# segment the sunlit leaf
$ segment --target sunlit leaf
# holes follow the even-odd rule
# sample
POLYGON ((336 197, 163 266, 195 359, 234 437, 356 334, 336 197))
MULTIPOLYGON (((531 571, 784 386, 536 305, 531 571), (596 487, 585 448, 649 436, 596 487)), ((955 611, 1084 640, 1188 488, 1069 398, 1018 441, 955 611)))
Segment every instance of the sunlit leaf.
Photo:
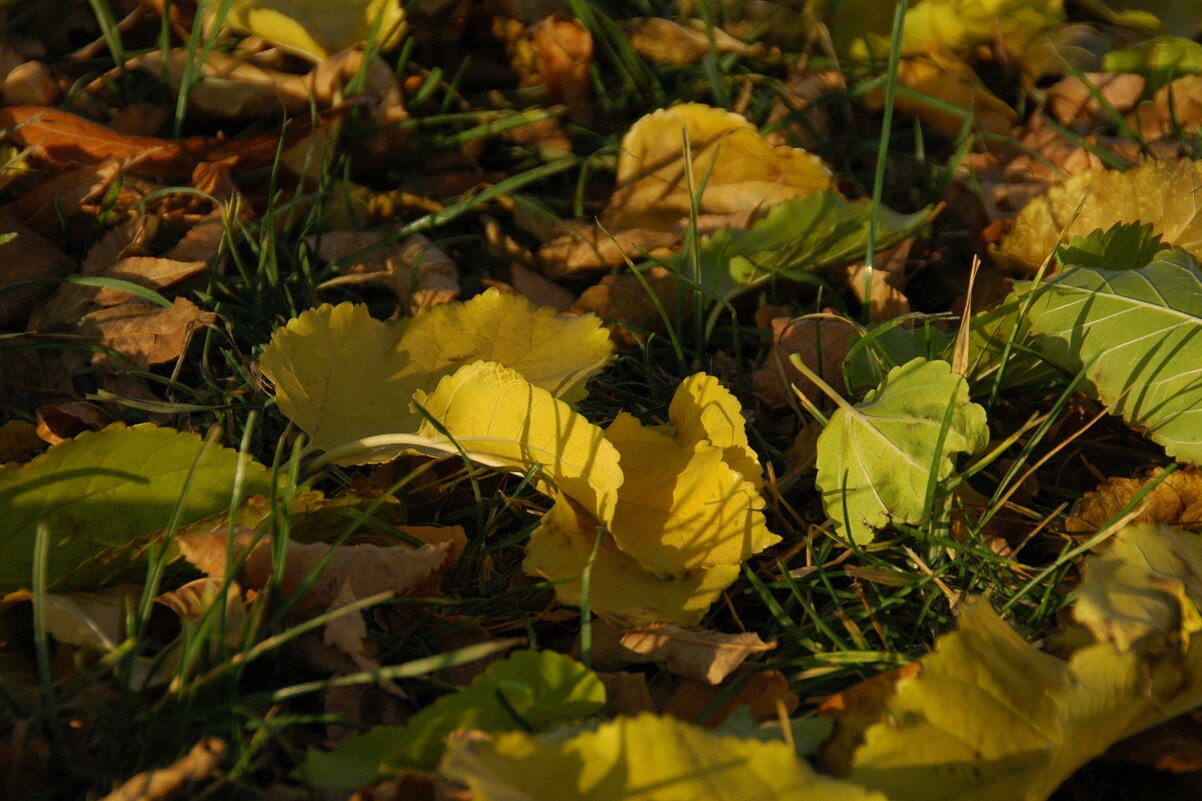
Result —
POLYGON ((685 379, 678 387, 670 404, 668 414, 674 430, 674 438, 680 445, 691 445, 706 441, 723 450, 723 460, 758 489, 763 485, 763 471, 757 455, 747 440, 746 423, 741 406, 735 396, 715 377, 701 372, 685 379))
POLYGON ((377 727, 328 753, 311 750, 300 770, 308 782, 316 787, 352 789, 366 785, 380 775, 416 769, 433 770, 443 753, 447 734, 456 729, 472 729, 495 733, 520 728, 537 731, 593 715, 604 705, 606 691, 596 675, 575 660, 551 651, 520 651, 492 664, 470 685, 436 700, 414 715, 404 726, 377 727))
MULTIPOLYGON (((1017 121, 1017 114, 1003 101, 990 91, 970 67, 949 51, 938 48, 939 52, 902 58, 897 71, 897 84, 903 91, 898 92, 895 103, 897 109, 917 117, 933 128, 951 136, 957 136, 965 126, 965 118, 972 119, 971 127, 989 134, 1006 135, 1017 121)), ((865 93, 864 100, 869 107, 878 110, 884 108, 885 94, 883 88, 865 93)))
POLYGON ((583 398, 587 380, 607 362, 613 349, 608 336, 595 317, 562 318, 552 309, 536 307, 520 296, 490 290, 464 303, 451 303, 421 311, 416 317, 393 322, 373 320, 365 305, 322 306, 304 313, 275 332, 260 361, 264 374, 273 382, 281 410, 309 436, 314 447, 327 449, 371 435, 416 431, 422 417, 409 403, 416 389, 432 390, 439 380, 466 362, 489 360, 514 368, 534 384, 569 402, 583 398))
POLYGON ((1103 56, 1102 67, 1105 71, 1142 74, 1149 79, 1149 89, 1155 89, 1182 75, 1202 73, 1202 44, 1179 35, 1154 38, 1125 49, 1110 51, 1103 56))
MULTIPOLYGON (((234 30, 255 35, 317 61, 343 49, 370 42, 387 49, 396 46, 404 30, 404 15, 401 3, 396 0, 233 0, 224 18, 224 26, 234 30)), ((210 5, 210 15, 215 17, 217 13, 210 5)))
POLYGON ((1202 181, 1202 162, 1179 159, 1168 161, 1150 161, 1124 172, 1108 170, 1088 171, 1075 175, 1052 187, 1042 196, 1028 203, 1019 214, 1011 231, 1003 241, 997 255, 1000 263, 1013 270, 1032 274, 1058 244, 1099 229, 1108 229, 1116 223, 1146 223, 1169 244, 1185 249, 1197 258, 1202 255, 1202 205, 1197 200, 1202 181))
POLYGON ((703 798, 715 801, 780 801, 796 799, 811 801, 885 801, 885 796, 815 773, 786 743, 723 737, 673 718, 644 714, 637 717, 620 717, 568 738, 541 738, 518 731, 487 738, 468 734, 453 738, 440 770, 446 775, 468 785, 477 801, 555 798, 560 801, 692 801, 703 798))
POLYGON ((1158 234, 1154 233, 1150 224, 1142 223, 1116 223, 1105 231, 1096 230, 1085 236, 1078 236, 1056 249, 1056 261, 1063 266, 1074 266, 1110 270, 1136 269, 1146 266, 1165 246, 1158 234))
POLYGON ((146 535, 169 526, 178 505, 181 525, 225 509, 230 505, 235 474, 241 464, 244 471, 243 495, 270 493, 270 471, 231 450, 204 442, 198 435, 145 425, 131 427, 116 423, 97 433, 85 432, 25 464, 10 463, 0 468, 0 550, 6 555, 0 567, 0 591, 30 586, 38 526, 44 526, 49 537, 47 576, 49 585, 57 589, 87 589, 99 585, 110 575, 134 564, 120 549, 140 543, 146 535))
POLYGON ((1113 270, 1070 268, 1035 288, 1027 316, 1032 346, 1052 362, 1072 373, 1085 369, 1088 385, 1111 410, 1164 446, 1168 454, 1183 460, 1202 462, 1202 350, 1197 345, 1202 332, 1202 275, 1193 259, 1181 250, 1166 250, 1141 269, 1113 270))
POLYGON ((900 681, 879 722, 867 728, 863 745, 856 751, 849 779, 886 792, 897 801, 1043 801, 1077 768, 1119 740, 1194 707, 1202 700, 1202 640, 1197 603, 1202 596, 1202 546, 1197 537, 1163 526, 1136 525, 1120 530, 1109 550, 1088 560, 1074 616, 1082 625, 1069 641, 1084 642, 1066 660, 1038 651, 1001 620, 983 597, 970 599, 960 609, 958 631, 940 638, 933 653, 921 661, 918 675, 900 681))
POLYGON ((890 371, 882 383, 855 406, 840 405, 818 439, 818 486, 823 494, 824 508, 844 535, 859 543, 870 542, 874 531, 894 522, 919 523, 922 517, 930 483, 943 480, 952 473, 956 454, 973 453, 984 446, 988 438, 984 408, 969 401, 967 383, 951 371, 949 363, 918 358, 890 371), (949 422, 939 447, 946 416, 949 422))

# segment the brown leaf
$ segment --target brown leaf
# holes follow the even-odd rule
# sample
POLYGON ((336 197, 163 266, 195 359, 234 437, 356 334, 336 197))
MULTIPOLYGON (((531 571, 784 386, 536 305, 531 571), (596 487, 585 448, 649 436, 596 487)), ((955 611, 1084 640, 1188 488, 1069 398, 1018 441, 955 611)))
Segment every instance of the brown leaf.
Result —
POLYGON ((591 33, 583 24, 562 11, 558 11, 534 26, 530 31, 534 51, 538 61, 538 69, 550 100, 554 103, 566 103, 572 118, 578 122, 583 122, 591 116, 591 92, 588 73, 593 57, 593 43, 591 33))
POLYGON ((2 92, 5 103, 13 105, 30 104, 47 106, 57 103, 61 95, 59 87, 47 65, 39 61, 27 61, 11 69, 3 79, 2 92))
POLYGON ((1101 127, 1114 124, 1111 112, 1103 106, 1098 97, 1105 101, 1115 112, 1126 113, 1135 108, 1143 93, 1146 82, 1144 76, 1128 73, 1084 73, 1080 77, 1069 75, 1047 89, 1045 99, 1045 110, 1061 124, 1081 134, 1089 133, 1101 127))
POLYGON ((828 309, 823 315, 799 318, 779 317, 771 320, 773 343, 763 365, 751 376, 757 393, 771 406, 778 407, 788 405, 794 401, 793 387, 800 389, 811 402, 820 406, 826 397, 819 388, 790 363, 790 356, 797 354, 806 366, 839 392, 843 389, 842 366, 857 330, 853 323, 834 317, 834 309, 828 309))
MULTIPOLYGON (((79 322, 80 333, 117 352, 143 367, 168 362, 180 356, 193 331, 198 327, 212 322, 213 314, 204 311, 185 298, 177 297, 171 308, 164 308, 141 301, 132 301, 88 313, 79 322)), ((102 364, 110 362, 109 355, 101 352, 94 355, 93 363, 102 364)))
POLYGON ((635 347, 650 332, 664 332, 667 324, 660 309, 672 316, 677 308, 677 280, 664 268, 656 266, 644 272, 643 277, 654 297, 637 277, 629 274, 604 276, 599 283, 585 290, 568 310, 568 314, 580 315, 594 313, 603 321, 617 345, 628 348, 635 347))
POLYGON ((20 420, 11 420, 0 426, 0 465, 10 462, 23 462, 28 460, 45 449, 46 443, 37 433, 37 428, 34 424, 20 420))
POLYGON ((706 25, 706 21, 701 19, 687 19, 683 23, 661 18, 634 18, 626 26, 627 35, 634 50, 646 60, 659 64, 682 65, 696 63, 712 51, 720 54, 736 53, 753 57, 764 49, 762 45, 750 45, 732 36, 720 28, 706 25))
POLYGON ((1176 79, 1157 90, 1153 98, 1141 104, 1128 118, 1146 140, 1154 141, 1170 137, 1176 138, 1183 134, 1187 136, 1195 134, 1202 123, 1202 75, 1187 75, 1176 79))
MULTIPOLYGON (((1170 474, 1145 496, 1138 507, 1139 512, 1131 523, 1162 523, 1192 531, 1202 531, 1202 470, 1193 465, 1170 474)), ((1139 491, 1162 475, 1164 469, 1157 469, 1143 479, 1114 477, 1087 493, 1077 502, 1065 523, 1065 530, 1071 533, 1091 533, 1098 530, 1116 517, 1139 491)))
POLYGON ((197 743, 188 754, 167 767, 140 773, 128 780, 115 790, 103 797, 99 801, 165 801, 173 796, 188 783, 215 777, 219 774, 218 767, 225 757, 226 745, 221 739, 211 737, 197 743))
POLYGON ((53 239, 60 238, 62 231, 62 218, 79 214, 82 205, 102 197, 120 172, 120 163, 114 159, 97 164, 70 171, 44 181, 0 209, 0 213, 6 212, 40 234, 53 239))
MULTIPOLYGON (((13 215, 0 211, 0 233, 16 233, 14 238, 0 245, 0 290, 25 281, 66 276, 75 269, 75 262, 58 248, 54 243, 16 220, 13 215)), ((0 327, 17 327, 28 318, 35 303, 53 292, 53 285, 30 286, 0 293, 0 327)))
POLYGON ((601 714, 606 718, 618 715, 634 715, 646 711, 658 711, 649 689, 646 674, 626 671, 609 672, 598 671, 597 675, 605 688, 606 704, 601 714))
POLYGON ((747 706, 753 717, 759 721, 778 719, 778 700, 788 714, 795 711, 799 702, 790 690, 787 678, 780 671, 768 670, 754 673, 747 678, 732 677, 722 684, 716 686, 690 679, 682 680, 676 691, 663 708, 663 713, 691 722, 696 722, 706 726, 718 726, 738 707, 747 706), (714 701, 728 691, 730 684, 741 679, 739 687, 720 708, 702 720, 702 716, 714 701))
POLYGON ((845 776, 850 773, 854 752, 862 742, 864 731, 879 720, 895 694, 897 682, 915 675, 920 671, 920 662, 914 662, 902 667, 874 676, 830 697, 820 705, 819 712, 822 716, 836 718, 835 731, 823 746, 819 754, 819 765, 821 769, 836 776, 845 776))
POLYGON ((102 408, 86 401, 71 401, 60 404, 39 407, 36 412, 38 420, 37 435, 51 445, 70 439, 84 431, 98 431, 114 421, 112 416, 102 408))
POLYGON ((458 268, 452 259, 422 234, 413 234, 402 242, 387 241, 387 232, 333 231, 309 239, 310 243, 318 242, 318 256, 325 261, 343 259, 367 250, 346 267, 344 275, 324 282, 319 289, 348 284, 367 283, 380 283, 393 290, 413 315, 422 309, 447 303, 458 298, 458 268))
POLYGON ((765 643, 755 633, 730 634, 670 624, 662 624, 642 629, 627 630, 599 619, 594 624, 593 660, 600 669, 612 669, 630 664, 660 663, 670 673, 715 685, 723 681, 749 657, 776 648, 776 642, 765 643))
MULTIPOLYGON (((973 126, 980 131, 1001 136, 1008 135, 1018 116, 1006 103, 989 91, 981 80, 969 66, 949 50, 901 59, 897 77, 899 85, 921 94, 898 93, 895 106, 901 111, 917 116, 933 128, 955 137, 964 126, 965 114, 971 114, 973 126), (964 113, 956 113, 946 110, 949 103, 964 113)), ((883 89, 873 89, 862 96, 869 108, 880 109, 884 106, 885 94, 883 89)))

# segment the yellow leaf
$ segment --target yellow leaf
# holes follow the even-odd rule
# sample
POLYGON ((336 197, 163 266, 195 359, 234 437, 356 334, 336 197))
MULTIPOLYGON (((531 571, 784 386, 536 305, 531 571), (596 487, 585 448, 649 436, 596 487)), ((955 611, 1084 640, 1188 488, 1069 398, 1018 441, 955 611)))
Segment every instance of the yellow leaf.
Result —
MULTIPOLYGON (((477 461, 522 472, 535 465, 542 467, 542 476, 600 520, 610 521, 624 476, 618 462, 618 451, 606 440, 602 431, 548 392, 527 381, 519 373, 494 362, 474 362, 443 379, 433 393, 416 392, 415 401, 452 437, 447 449, 454 453, 456 446, 477 461)), ((435 443, 443 438, 431 420, 424 420, 418 433, 435 443)))
MULTIPOLYGON (((955 136, 962 130, 966 116, 972 116, 973 127, 986 133, 1006 135, 1017 120, 1017 115, 1008 105, 987 89, 975 72, 965 63, 948 51, 928 55, 903 58, 899 64, 897 80, 900 86, 929 97, 922 97, 900 92, 895 100, 898 110, 916 116, 936 130, 955 136), (946 108, 947 103, 959 109, 960 113, 946 108)), ((864 94, 864 101, 871 108, 880 110, 884 106, 885 90, 877 89, 864 94)))
POLYGON ((762 469, 758 456, 748 443, 745 419, 738 401, 714 376, 698 373, 684 380, 678 388, 671 402, 668 413, 671 422, 675 428, 675 440, 682 445, 691 445, 698 442, 707 441, 723 450, 723 460, 754 485, 758 491, 763 485, 762 469))
MULTIPOLYGON (((695 625, 725 589, 739 576, 739 566, 732 565, 689 571, 677 578, 660 578, 643 569, 639 563, 619 550, 612 537, 606 536, 597 549, 590 580, 590 605, 594 612, 608 618, 631 624, 662 622, 695 625)), ((581 577, 596 544, 599 526, 594 519, 576 508, 561 494, 530 538, 523 568, 528 573, 556 581, 555 592, 561 604, 580 605, 582 588, 581 577)))
POLYGON ((687 173, 690 169, 698 192, 705 188, 699 199, 699 214, 732 214, 778 203, 814 192, 834 188, 831 173, 821 160, 799 148, 772 146, 765 141, 752 124, 740 115, 693 102, 650 113, 636 122, 622 139, 617 174, 617 189, 602 219, 606 228, 643 228, 664 229, 689 216, 692 208, 687 173), (688 140, 691 158, 686 161, 683 141, 688 140))
POLYGON ((683 445, 658 429, 644 426, 628 414, 620 413, 604 434, 620 453, 624 480, 613 522, 612 536, 619 548, 655 573, 666 576, 681 575, 684 571, 719 565, 736 565, 780 539, 767 531, 756 486, 723 460, 723 450, 705 440, 683 445))
POLYGON ((276 331, 260 360, 262 371, 273 382, 281 410, 308 435, 314 447, 326 450, 367 436, 416 431, 422 419, 409 404, 415 390, 432 390, 439 380, 467 361, 492 360, 515 369, 535 385, 569 402, 583 398, 587 380, 605 365, 613 349, 607 334, 593 315, 565 319, 550 309, 536 307, 521 296, 490 290, 464 303, 450 303, 422 311, 414 318, 388 322, 373 320, 364 305, 325 306, 305 312, 276 331))
MULTIPOLYGON (((404 32, 404 13, 399 0, 233 0, 224 19, 224 26, 235 31, 257 35, 273 43, 319 62, 337 51, 368 42, 378 43, 386 50, 396 46, 404 32)), ((216 11, 210 13, 210 21, 216 18, 216 11)))

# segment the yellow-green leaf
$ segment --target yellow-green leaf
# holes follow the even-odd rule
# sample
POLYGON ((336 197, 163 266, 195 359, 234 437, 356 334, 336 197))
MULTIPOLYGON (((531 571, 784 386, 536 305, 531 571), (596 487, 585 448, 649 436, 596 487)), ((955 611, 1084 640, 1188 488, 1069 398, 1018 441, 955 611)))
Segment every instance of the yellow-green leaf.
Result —
MULTIPOLYGON (((404 32, 404 13, 400 0, 233 0, 224 19, 224 26, 239 32, 257 35, 275 44, 317 61, 321 60, 338 51, 371 41, 387 50, 396 46, 404 32)), ((221 4, 211 4, 210 19, 215 19, 218 12, 213 10, 221 4)))
POLYGON ((464 303, 447 304, 422 311, 415 318, 386 322, 373 319, 365 306, 348 303, 308 310, 275 332, 260 361, 264 374, 274 383, 280 409, 308 435, 313 446, 325 450, 372 435, 415 432, 422 419, 409 402, 416 390, 432 390, 439 380, 467 362, 489 360, 514 368, 535 385, 569 402, 583 398, 587 380, 608 362, 613 345, 596 317, 561 318, 553 309, 537 307, 523 297, 490 290, 464 303))
POLYGON ((621 717, 569 738, 544 738, 513 731, 490 738, 468 732, 452 738, 440 772, 469 786, 476 801, 513 801, 520 799, 554 799, 564 801, 784 801, 887 801, 884 795, 815 773, 785 742, 752 740, 721 736, 672 718, 645 713, 636 717, 621 717))
POLYGON ((1184 249, 1197 259, 1202 257, 1202 206, 1195 201, 1202 182, 1202 162, 1180 159, 1165 161, 1150 161, 1126 171, 1098 170, 1079 173, 1052 187, 1042 196, 1029 202, 1019 214, 1011 231, 1003 241, 996 255, 1000 264, 1015 271, 1033 273, 1059 244, 1100 229, 1107 230, 1117 223, 1146 223, 1169 244, 1184 249))

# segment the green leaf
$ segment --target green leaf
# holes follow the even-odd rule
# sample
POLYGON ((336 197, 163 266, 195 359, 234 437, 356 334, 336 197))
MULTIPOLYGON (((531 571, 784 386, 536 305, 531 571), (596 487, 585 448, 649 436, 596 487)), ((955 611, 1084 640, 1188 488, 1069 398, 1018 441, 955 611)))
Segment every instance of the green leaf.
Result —
MULTIPOLYGON (((703 284, 716 297, 728 297, 746 286, 773 276, 795 279, 865 255, 872 207, 868 200, 850 201, 831 191, 815 191, 805 197, 776 205, 761 219, 747 229, 724 229, 702 242, 699 257, 703 284)), ((890 247, 916 232, 930 216, 930 207, 911 214, 901 214, 882 206, 878 209, 877 249, 890 247)), ((673 257, 674 271, 689 276, 688 249, 673 257)))
POLYGON ((352 789, 369 784, 381 774, 434 769, 442 755, 447 735, 455 729, 469 728, 490 732, 501 732, 513 729, 541 730, 594 715, 605 703, 605 690, 596 674, 571 658, 551 651, 521 651, 494 663, 469 686, 434 701, 412 717, 404 727, 377 727, 328 753, 311 750, 299 771, 314 787, 352 789))
POLYGON ((1085 369, 1088 388, 1130 425, 1145 431, 1153 440, 1163 445, 1170 457, 1202 463, 1202 275, 1192 257, 1180 250, 1164 251, 1144 268, 1118 271, 1071 268, 1033 289, 1028 285, 1019 291, 1034 291, 1027 317, 1031 345, 1051 362, 1072 373, 1085 369))
POLYGON ((969 401, 967 383, 944 362, 918 358, 890 371, 880 385, 855 406, 841 404, 817 440, 818 484, 826 511, 842 534, 861 544, 873 540, 873 531, 894 522, 921 523, 931 481, 942 481, 953 472, 955 454, 977 452, 988 440, 985 409, 969 401), (951 415, 940 447, 941 434, 950 409, 951 415))
POLYGON ((1202 44, 1180 36, 1164 36, 1151 39, 1131 47, 1106 53, 1102 60, 1102 69, 1107 72, 1138 73, 1148 78, 1147 91, 1152 91, 1182 75, 1202 73, 1202 44))
POLYGON ((1085 236, 1076 236, 1067 244, 1056 247, 1056 258, 1061 267, 1076 266, 1112 270, 1134 269, 1146 266, 1165 246, 1160 235, 1155 233, 1151 224, 1118 222, 1104 231, 1099 229, 1085 236))
POLYGON ((999 264, 1017 272, 1033 274, 1058 244, 1100 229, 1108 229, 1116 223, 1146 223, 1170 245, 1183 248, 1196 258, 1202 256, 1202 206, 1196 199, 1202 180, 1202 162, 1179 159, 1167 161, 1150 161, 1124 172, 1105 170, 1085 171, 1049 188, 1045 194, 1029 202, 1018 215, 1013 228, 1003 241, 996 255, 999 264))
POLYGON ((30 584, 37 527, 44 524, 49 534, 48 585, 54 589, 93 589, 109 576, 136 563, 135 556, 112 552, 140 543, 145 536, 169 526, 176 505, 182 506, 178 523, 185 524, 229 508, 235 474, 241 462, 244 470, 243 495, 268 494, 271 488, 270 471, 231 450, 204 442, 198 435, 145 425, 130 427, 115 423, 99 432, 87 432, 58 445, 26 464, 10 463, 0 468, 0 592, 12 591, 30 584))
POLYGON ((646 713, 635 717, 621 717, 570 737, 538 737, 515 731, 489 738, 469 735, 452 738, 440 772, 469 786, 476 801, 533 801, 540 798, 561 801, 765 801, 886 801, 885 796, 816 773, 785 743, 723 737, 675 719, 646 713))
POLYGON ((1107 552, 1089 559, 1074 616, 1080 623, 1066 640, 1081 643, 1065 660, 1037 650, 1002 621, 983 597, 971 598, 959 608, 958 631, 940 638, 933 653, 921 660, 919 675, 898 681, 895 695, 864 733, 863 745, 855 752, 850 779, 887 793, 892 801, 1044 801, 1078 768, 1117 741, 1197 706, 1202 700, 1202 623, 1197 604, 1202 597, 1202 540, 1167 526, 1140 525, 1122 529, 1107 552))

